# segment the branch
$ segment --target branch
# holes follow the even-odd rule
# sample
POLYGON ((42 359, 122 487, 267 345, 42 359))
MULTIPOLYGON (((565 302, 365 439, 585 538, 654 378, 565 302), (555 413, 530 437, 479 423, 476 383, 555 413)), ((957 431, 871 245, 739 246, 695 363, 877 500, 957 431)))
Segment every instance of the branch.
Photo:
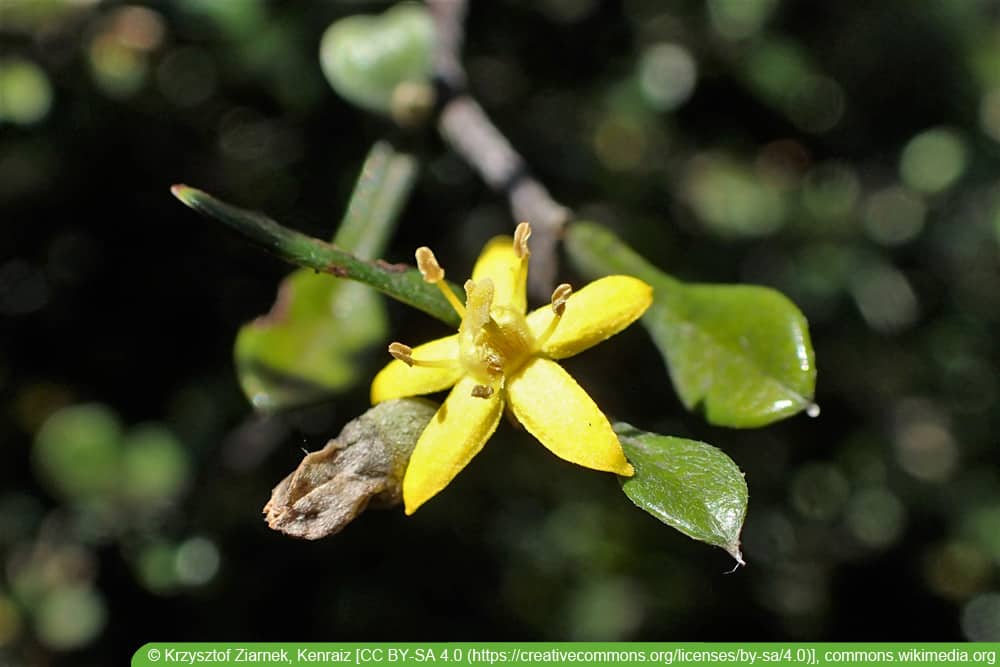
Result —
POLYGON ((417 270, 406 265, 390 264, 380 260, 370 261, 361 260, 335 246, 286 227, 260 213, 236 207, 221 201, 202 191, 185 185, 173 185, 171 191, 181 202, 198 212, 227 225, 257 245, 289 263, 364 283, 402 302, 421 310, 446 323, 458 327, 459 317, 437 288, 425 282, 417 270))
MULTIPOLYGON (((492 189, 506 195, 515 221, 529 221, 533 228, 531 267, 529 274, 529 290, 536 299, 549 300, 558 272, 557 243, 571 214, 570 210, 553 199, 545 187, 530 175, 524 160, 490 120, 480 105, 467 94, 461 93, 445 102, 438 120, 439 131, 446 142, 475 169, 492 189)), ((466 4, 465 0, 426 0, 435 23, 436 34, 434 62, 436 76, 451 91, 464 91, 466 77, 460 58, 466 4)))

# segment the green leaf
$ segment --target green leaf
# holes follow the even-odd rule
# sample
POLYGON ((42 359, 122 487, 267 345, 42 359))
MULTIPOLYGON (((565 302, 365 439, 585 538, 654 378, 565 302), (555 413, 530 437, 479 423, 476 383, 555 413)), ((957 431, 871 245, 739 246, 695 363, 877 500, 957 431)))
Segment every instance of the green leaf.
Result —
POLYGON ((634 477, 620 479, 624 493, 639 507, 691 538, 724 548, 740 564, 744 564, 740 548, 740 536, 747 509, 748 491, 743 474, 732 460, 721 450, 703 442, 645 432, 625 423, 616 423, 614 427, 628 459, 635 469, 634 477))
POLYGON ((807 409, 813 415, 818 408, 812 401, 816 377, 815 361, 806 319, 790 300, 771 288, 737 285, 685 284, 656 269, 605 228, 589 222, 572 224, 566 238, 568 254, 580 271, 593 277, 614 273, 630 273, 654 287, 654 303, 641 320, 666 361, 675 388, 687 409, 703 408, 707 420, 712 424, 738 428, 760 427, 807 409))
POLYGON ((331 85, 341 96, 363 108, 385 114, 390 113, 393 105, 393 94, 399 85, 405 83, 426 83, 430 80, 433 25, 427 10, 421 5, 405 3, 391 8, 379 16, 356 15, 339 20, 328 27, 321 40, 320 59, 323 71, 331 85))
POLYGON ((385 338, 388 329, 384 307, 377 295, 363 285, 345 282, 301 268, 283 280, 271 312, 242 327, 236 338, 234 353, 239 380, 243 391, 257 410, 268 411, 312 403, 355 384, 360 376, 358 352, 374 342, 385 338))
MULTIPOLYGON (((362 372, 359 351, 387 338, 388 326, 384 303, 368 286, 336 279, 309 269, 299 269, 282 281, 275 304, 269 313, 242 327, 237 336, 234 353, 241 387, 256 409, 266 411, 312 403, 354 385, 362 372)), ((381 253, 394 227, 398 214, 412 187, 416 170, 414 160, 408 155, 396 153, 388 144, 380 143, 373 148, 364 165, 346 214, 334 240, 335 244, 365 257, 381 253)))

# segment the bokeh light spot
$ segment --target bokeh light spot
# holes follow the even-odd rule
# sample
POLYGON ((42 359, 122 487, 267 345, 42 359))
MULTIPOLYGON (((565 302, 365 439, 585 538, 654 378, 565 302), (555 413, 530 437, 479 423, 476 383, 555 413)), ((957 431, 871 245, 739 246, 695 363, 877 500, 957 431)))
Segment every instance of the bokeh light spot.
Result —
POLYGON ((33 62, 19 58, 0 59, 0 124, 4 121, 20 125, 30 125, 41 121, 49 112, 53 99, 52 87, 44 70, 33 62))
POLYGON ((594 149, 601 162, 610 169, 618 171, 630 171, 638 167, 643 158, 646 141, 645 133, 639 124, 626 116, 618 114, 612 114, 604 118, 597 127, 593 139, 594 149))
POLYGON ((144 53, 128 47, 117 40, 115 36, 108 34, 100 34, 92 41, 88 50, 88 59, 95 82, 102 91, 114 98, 125 98, 133 95, 140 90, 145 81, 148 67, 147 59, 144 53))
POLYGON ((989 583, 991 572, 991 561, 979 548, 964 542, 949 542, 933 548, 924 558, 924 575, 931 589, 941 596, 955 600, 963 600, 980 591, 989 583))
POLYGON ((846 102, 844 93, 839 83, 830 77, 819 75, 812 75, 805 78, 796 89, 791 92, 786 102, 789 117, 800 129, 813 134, 821 134, 834 128, 839 122, 844 114, 846 102))
POLYGON ((942 482, 948 480, 954 472, 958 463, 958 450, 956 442, 937 410, 920 401, 903 401, 896 411, 894 438, 898 462, 905 471, 915 478, 930 482, 942 482))
POLYGON ((1000 564, 1000 505, 987 505, 972 510, 967 513, 962 523, 962 534, 971 542, 983 549, 996 564, 1000 564))
POLYGON ((645 99, 653 107, 662 111, 668 111, 678 108, 688 100, 693 92, 697 81, 697 64, 689 52, 682 46, 671 43, 658 43, 647 48, 642 54, 639 60, 638 73, 640 88, 645 99))
POLYGON ((187 482, 190 466, 185 449, 172 433, 160 426, 149 425, 138 427, 129 433, 125 440, 122 461, 122 482, 125 493, 131 500, 145 504, 154 505, 170 501, 187 482))
POLYGON ((891 334, 897 333, 913 324, 919 315, 919 304, 915 293, 903 273, 888 263, 878 262, 863 267, 853 274, 850 283, 851 293, 866 323, 874 330, 882 333, 891 334))
POLYGON ((961 177, 967 166, 967 152, 964 141, 954 130, 943 128, 936 128, 922 132, 911 139, 905 146, 901 154, 899 167, 901 180, 911 187, 922 192, 935 193, 940 192, 950 187, 961 177))
POLYGON ((167 594, 173 591, 178 583, 176 563, 177 559, 176 548, 164 542, 157 542, 145 546, 138 555, 135 565, 138 577, 149 591, 159 594, 167 594))
POLYGON ((904 506, 896 496, 885 488, 869 488, 857 492, 849 501, 845 515, 848 531, 863 545, 873 548, 886 548, 895 542, 902 534, 905 526, 906 514, 904 506))
POLYGON ((33 454, 40 476, 57 491, 70 499, 79 499, 112 492, 118 484, 121 426, 116 416, 103 405, 90 404, 69 407, 58 411, 48 418, 36 435, 33 454))
POLYGON ((162 17, 155 11, 147 7, 135 6, 125 6, 116 10, 112 17, 113 30, 119 40, 124 46, 141 51, 151 51, 157 49, 163 41, 166 32, 166 28, 162 17))
POLYGON ((88 585, 71 585, 56 589, 44 598, 36 613, 35 620, 35 627, 40 640, 51 648, 59 650, 70 650, 84 646, 92 641, 102 630, 106 621, 107 613, 103 599, 98 592, 88 585))
POLYGON ((215 543, 205 537, 192 537, 182 543, 177 549, 175 566, 178 580, 185 585, 196 586, 202 585, 210 581, 218 571, 220 563, 220 556, 219 551, 215 543))
POLYGON ((778 230, 784 224, 786 208, 782 192, 768 181, 759 178, 747 167, 725 158, 709 155, 698 155, 689 162, 684 185, 686 198, 701 221, 712 230, 724 236, 740 236, 747 237, 766 236, 778 230))
POLYGON ((802 202, 806 209, 816 218, 823 221, 843 219, 850 215, 857 203, 861 189, 856 173, 847 164, 836 162, 826 162, 818 165, 807 173, 804 180, 802 192, 802 202))
POLYGON ((569 635, 571 639, 579 641, 620 641, 628 638, 642 620, 643 612, 641 601, 631 581, 620 578, 607 578, 588 581, 570 600, 569 625, 569 635))
POLYGON ((883 245, 892 246, 905 243, 917 237, 923 229, 926 216, 926 206, 919 194, 900 186, 892 186, 874 192, 866 199, 864 211, 864 224, 867 234, 875 241, 883 245))
POLYGON ((734 40, 752 36, 760 30, 776 6, 778 0, 709 0, 707 4, 712 27, 721 36, 727 39, 734 40))
POLYGON ((123 6, 111 13, 100 30, 94 34, 87 51, 88 59, 95 82, 109 96, 120 99, 129 97, 140 91, 146 80, 149 67, 149 55, 161 46, 166 34, 165 22, 160 14, 150 8, 137 6, 123 6))

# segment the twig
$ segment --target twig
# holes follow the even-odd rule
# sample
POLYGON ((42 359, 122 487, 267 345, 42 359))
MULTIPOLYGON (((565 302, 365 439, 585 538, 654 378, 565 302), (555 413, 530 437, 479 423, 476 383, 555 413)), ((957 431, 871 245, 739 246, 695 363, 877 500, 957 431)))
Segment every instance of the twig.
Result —
POLYGON ((460 60, 460 56, 464 34, 464 24, 467 7, 466 0, 427 0, 427 5, 433 18, 435 29, 435 41, 433 59, 435 75, 443 81, 450 89, 455 91, 464 89, 466 82, 466 76, 460 60))
MULTIPOLYGON (((558 272, 557 242, 571 214, 570 210, 554 200, 545 187, 529 174, 524 160, 491 121, 478 103, 465 93, 459 93, 444 104, 438 120, 439 131, 447 143, 477 171, 491 188, 506 195, 515 221, 529 221, 533 228, 531 266, 529 274, 529 289, 533 297, 539 300, 549 300, 558 272)), ((460 60, 466 4, 465 0, 426 0, 435 22, 436 35, 434 60, 436 77, 451 91, 464 91, 466 76, 460 60)))

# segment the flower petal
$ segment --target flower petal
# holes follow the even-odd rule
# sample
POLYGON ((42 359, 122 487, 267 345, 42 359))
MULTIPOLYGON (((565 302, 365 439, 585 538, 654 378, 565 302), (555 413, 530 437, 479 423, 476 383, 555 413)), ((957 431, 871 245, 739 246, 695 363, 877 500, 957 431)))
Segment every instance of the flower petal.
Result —
MULTIPOLYGON (((550 358, 558 359, 572 356, 618 333, 639 318, 652 303, 652 287, 640 280, 630 276, 617 275, 602 278, 587 285, 579 291, 572 294, 566 302, 564 315, 548 339, 542 345, 540 351, 550 358)), ((547 306, 534 311, 527 316, 528 325, 533 335, 537 338, 543 335, 555 316, 551 307, 547 306)))
POLYGON ((478 282, 485 278, 491 278, 495 290, 493 303, 498 306, 511 306, 523 314, 526 309, 526 298, 524 285, 518 285, 518 276, 522 260, 514 253, 512 237, 498 236, 489 241, 478 258, 472 274, 472 280, 478 282))
POLYGON ((511 409, 522 425, 546 447, 561 458, 584 467, 616 473, 623 476, 633 476, 634 470, 627 461, 619 441, 607 419, 589 396, 561 366, 548 359, 536 358, 530 361, 511 377, 507 379, 506 392, 511 409))
POLYGON ((500 391, 487 398, 472 397, 472 390, 478 382, 468 376, 459 381, 421 435, 411 456, 403 481, 403 496, 407 516, 448 485, 482 448, 497 427, 504 406, 500 391))
POLYGON ((458 335, 452 335, 413 348, 412 355, 416 360, 441 361, 454 361, 453 365, 445 367, 419 366, 409 366, 400 360, 394 360, 385 366, 374 378, 371 388, 371 400, 373 404, 392 399, 431 393, 445 389, 456 383, 464 372, 458 362, 459 352, 458 335))

